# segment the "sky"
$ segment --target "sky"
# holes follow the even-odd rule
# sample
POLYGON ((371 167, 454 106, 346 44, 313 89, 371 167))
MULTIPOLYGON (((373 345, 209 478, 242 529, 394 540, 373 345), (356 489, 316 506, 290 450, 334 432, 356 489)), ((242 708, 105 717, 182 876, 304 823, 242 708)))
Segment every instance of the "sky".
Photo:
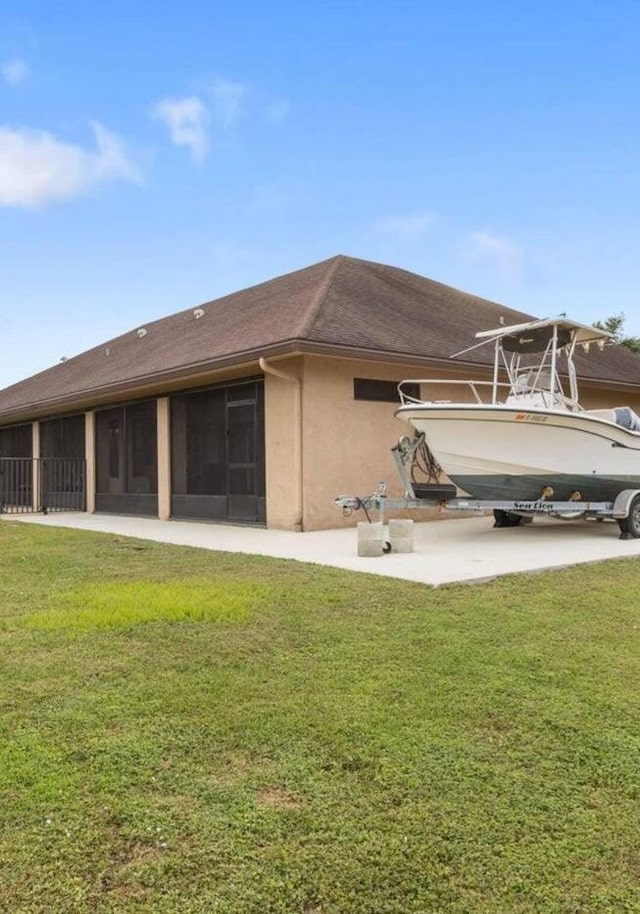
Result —
POLYGON ((540 317, 563 312, 586 323, 624 312, 626 333, 640 336, 640 64, 640 4, 635 0, 537 0, 536 4, 503 0, 324 0, 247 2, 108 0, 98 3, 5 1, 0 8, 0 388, 140 325, 341 253, 398 266, 540 317))

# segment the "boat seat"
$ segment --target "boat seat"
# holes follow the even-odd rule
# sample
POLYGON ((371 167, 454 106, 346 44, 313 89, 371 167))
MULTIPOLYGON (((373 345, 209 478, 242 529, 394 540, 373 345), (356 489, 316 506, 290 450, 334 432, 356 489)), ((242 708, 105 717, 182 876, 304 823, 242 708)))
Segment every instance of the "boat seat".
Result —
POLYGON ((616 407, 618 408, 603 409, 585 410, 586 414, 609 421, 622 427, 635 432, 640 432, 640 417, 629 407, 616 407))
POLYGON ((615 407, 615 420, 618 425, 634 432, 640 432, 640 417, 629 407, 615 407))

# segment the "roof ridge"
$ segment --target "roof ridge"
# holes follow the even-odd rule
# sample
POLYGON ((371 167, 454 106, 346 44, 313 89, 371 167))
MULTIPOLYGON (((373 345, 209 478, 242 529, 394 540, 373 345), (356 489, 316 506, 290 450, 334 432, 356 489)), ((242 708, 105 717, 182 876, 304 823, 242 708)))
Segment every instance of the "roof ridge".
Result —
POLYGON ((311 300, 309 307, 305 312, 297 333, 298 338, 305 338, 310 332, 318 316, 321 306, 329 291, 338 268, 346 259, 344 255, 339 254, 327 261, 329 268, 326 275, 320 283, 311 300))

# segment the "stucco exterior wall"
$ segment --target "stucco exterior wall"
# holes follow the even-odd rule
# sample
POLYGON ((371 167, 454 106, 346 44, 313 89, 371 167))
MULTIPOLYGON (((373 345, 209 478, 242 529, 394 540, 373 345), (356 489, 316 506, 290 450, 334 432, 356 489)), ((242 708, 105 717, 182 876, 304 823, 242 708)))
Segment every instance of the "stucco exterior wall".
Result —
MULTIPOLYGON (((265 464, 266 486, 266 511, 267 527, 275 529, 302 530, 301 479, 304 457, 300 446, 301 438, 300 426, 301 416, 299 390, 293 382, 265 372, 265 464)), ((271 365, 276 370, 303 382, 303 361, 301 357, 276 360, 271 365)))
POLYGON ((171 440, 170 417, 170 402, 168 397, 160 397, 156 399, 157 417, 156 425, 157 431, 158 490, 158 517, 163 520, 168 520, 171 515, 171 440))
POLYGON ((579 388, 580 390, 580 401, 582 406, 587 409, 596 409, 628 406, 640 415, 640 394, 636 395, 611 389, 596 388, 581 384, 579 388))
POLYGON ((96 475, 95 466, 96 462, 95 445, 95 414, 92 410, 85 413, 85 450, 86 472, 86 511, 89 513, 95 513, 96 475))
MULTIPOLYGON (((432 377, 456 379, 462 375, 436 370, 429 371, 418 365, 396 365, 385 363, 311 356, 305 356, 303 370, 303 422, 304 530, 311 530, 353 525, 363 518, 355 515, 345 519, 333 501, 340 494, 367 495, 373 492, 380 481, 388 482, 388 495, 401 497, 403 493, 390 452, 391 448, 402 435, 414 436, 412 428, 394 417, 396 405, 389 402, 374 402, 354 399, 354 377, 398 382, 402 379, 432 377)), ((460 399, 463 393, 462 387, 440 388, 439 399, 460 399)), ((439 516, 436 509, 431 512, 419 511, 420 519, 439 516)), ((390 516, 402 516, 397 512, 390 516)))

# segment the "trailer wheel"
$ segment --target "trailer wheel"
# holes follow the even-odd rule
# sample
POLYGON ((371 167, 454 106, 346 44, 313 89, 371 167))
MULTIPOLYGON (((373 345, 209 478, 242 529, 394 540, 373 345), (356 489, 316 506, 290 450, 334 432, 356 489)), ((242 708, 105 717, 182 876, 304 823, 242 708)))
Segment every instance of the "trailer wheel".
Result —
POLYGON ((494 527, 498 528, 509 527, 514 527, 520 525, 523 519, 521 516, 501 509, 494 509, 494 527))
POLYGON ((632 500, 629 507, 629 512, 627 517, 619 519, 618 522, 621 533, 620 539, 640 538, 640 494, 637 494, 632 500))

